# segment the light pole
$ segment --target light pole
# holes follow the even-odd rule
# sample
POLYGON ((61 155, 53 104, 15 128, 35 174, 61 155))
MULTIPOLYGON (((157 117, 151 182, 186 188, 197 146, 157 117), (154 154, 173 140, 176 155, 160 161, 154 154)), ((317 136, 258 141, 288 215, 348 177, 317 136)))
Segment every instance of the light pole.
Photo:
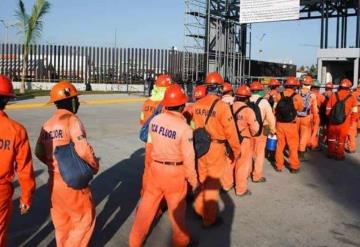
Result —
POLYGON ((0 19, 0 22, 4 25, 5 29, 5 43, 8 44, 8 31, 10 27, 13 27, 17 24, 12 23, 14 24, 10 24, 6 22, 4 21, 6 20, 0 19))

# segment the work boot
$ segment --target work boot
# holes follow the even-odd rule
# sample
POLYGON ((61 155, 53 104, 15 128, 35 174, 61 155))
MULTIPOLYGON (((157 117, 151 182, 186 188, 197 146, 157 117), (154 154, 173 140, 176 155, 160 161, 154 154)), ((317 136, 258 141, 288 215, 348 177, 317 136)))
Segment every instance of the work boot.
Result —
POLYGON ((254 179, 253 182, 255 183, 261 183, 266 182, 266 178, 265 177, 261 177, 260 179, 255 181, 254 179))
POLYGON ((299 151, 298 153, 299 161, 304 162, 302 161, 306 161, 305 154, 305 152, 299 151))
POLYGON ((199 246, 199 241, 197 240, 191 240, 189 244, 188 243, 187 247, 195 247, 199 246))
POLYGON ((341 161, 345 160, 345 156, 340 156, 342 157, 335 157, 335 160, 340 161, 341 161))
POLYGON ((330 154, 328 154, 325 156, 329 159, 335 159, 335 156, 330 154))
POLYGON ((252 194, 250 190, 245 190, 247 191, 242 194, 240 194, 236 193, 237 196, 242 197, 247 196, 251 196, 252 194))
POLYGON ((217 217, 215 222, 214 223, 210 225, 206 225, 202 224, 202 228, 207 229, 221 226, 224 222, 222 218, 221 217, 217 217))
POLYGON ((296 169, 290 168, 290 173, 295 174, 299 173, 300 169, 296 169))

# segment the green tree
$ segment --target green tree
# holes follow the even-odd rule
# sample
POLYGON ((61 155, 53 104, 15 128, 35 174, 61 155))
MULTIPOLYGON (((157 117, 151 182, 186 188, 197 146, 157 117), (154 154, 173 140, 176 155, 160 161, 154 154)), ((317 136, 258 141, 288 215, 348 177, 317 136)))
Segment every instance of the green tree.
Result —
POLYGON ((50 3, 45 0, 35 0, 32 10, 31 15, 27 14, 23 0, 19 0, 18 5, 18 9, 16 12, 16 16, 18 20, 18 26, 20 27, 20 31, 23 35, 23 45, 24 45, 22 61, 23 66, 22 70, 21 81, 20 93, 25 93, 26 85, 25 86, 26 73, 28 65, 29 48, 31 43, 36 39, 34 38, 39 38, 41 34, 43 27, 43 19, 45 15, 49 12, 50 8, 50 3))
POLYGON ((317 71, 317 66, 316 65, 312 65, 310 68, 309 73, 314 77, 318 76, 317 75, 318 69, 317 71))

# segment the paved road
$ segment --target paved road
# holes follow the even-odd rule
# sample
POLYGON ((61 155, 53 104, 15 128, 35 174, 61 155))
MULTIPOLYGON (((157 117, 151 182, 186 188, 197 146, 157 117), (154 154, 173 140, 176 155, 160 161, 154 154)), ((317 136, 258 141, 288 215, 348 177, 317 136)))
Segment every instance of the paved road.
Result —
MULTIPOLYGON (((189 226, 192 235, 199 240, 202 247, 259 246, 360 246, 360 154, 349 155, 344 163, 326 159, 322 152, 314 152, 304 164, 301 172, 295 176, 287 171, 276 173, 269 164, 266 164, 265 172, 268 182, 264 184, 254 184, 250 182, 250 188, 254 194, 250 197, 242 198, 236 197, 233 192, 221 194, 221 214, 225 223, 220 227, 207 230, 202 229, 200 223, 189 208, 188 212, 189 226)), ((98 217, 92 246, 127 246, 127 238, 133 219, 133 213, 139 198, 139 194, 143 161, 143 145, 138 139, 138 116, 141 103, 132 102, 128 103, 124 101, 111 104, 82 105, 79 114, 88 132, 89 138, 95 149, 97 156, 101 156, 101 169, 92 184, 98 217)), ((46 167, 35 159, 37 186, 31 213, 26 216, 21 216, 15 210, 10 229, 9 246, 55 246, 53 228, 49 218, 48 192, 46 187, 47 175, 46 167)), ((51 116, 54 107, 42 108, 9 110, 9 115, 24 124, 28 130, 33 150, 42 123, 51 116)), ((163 216, 151 233, 146 245, 156 247, 169 246, 171 230, 167 217, 163 216)), ((18 204, 19 187, 16 182, 16 191, 14 199, 15 208, 18 204)), ((105 99, 116 97, 112 96, 105 99)))

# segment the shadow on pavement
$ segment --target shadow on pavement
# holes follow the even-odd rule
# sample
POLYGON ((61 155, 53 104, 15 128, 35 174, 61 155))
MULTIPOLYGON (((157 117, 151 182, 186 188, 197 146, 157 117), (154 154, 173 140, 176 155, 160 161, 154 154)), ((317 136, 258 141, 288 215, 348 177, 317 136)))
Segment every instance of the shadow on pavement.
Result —
POLYGON ((193 246, 204 247, 215 247, 219 246, 224 247, 231 247, 231 235, 235 212, 235 205, 233 201, 228 192, 220 192, 220 198, 224 204, 224 208, 219 213, 220 218, 221 216, 222 223, 216 226, 206 229, 202 228, 202 221, 195 214, 192 208, 192 204, 188 204, 187 220, 190 230, 191 236, 194 241, 199 243, 193 245, 193 246))
POLYGON ((92 184, 93 195, 95 204, 98 205, 106 199, 102 211, 98 213, 94 235, 92 241, 91 246, 103 246, 110 241, 117 232, 121 230, 121 227, 131 214, 136 206, 140 197, 141 179, 143 171, 144 157, 144 149, 142 148, 133 153, 130 158, 121 161, 105 171, 95 178, 92 184))
MULTIPOLYGON (((95 229, 91 246, 103 246, 112 239, 116 232, 120 230, 122 225, 131 214, 136 206, 139 199, 144 160, 143 156, 144 150, 143 148, 134 152, 130 158, 123 160, 96 176, 91 185, 93 194, 93 199, 96 207, 105 200, 104 205, 102 210, 98 212, 95 229)), ((9 231, 9 246, 40 246, 41 242, 52 234, 54 228, 50 218, 48 184, 44 184, 35 191, 31 212, 28 215, 20 216, 18 209, 19 200, 14 201, 14 209, 11 225, 9 231)), ((56 246, 55 239, 54 238, 48 246, 56 246)), ((41 175, 41 171, 37 176, 41 175)))
POLYGON ((328 197, 340 206, 344 211, 348 211, 355 216, 351 222, 344 222, 345 220, 341 223, 341 227, 345 232, 338 232, 334 230, 330 230, 334 238, 341 244, 345 244, 355 246, 360 246, 359 238, 355 240, 347 238, 345 235, 351 231, 355 233, 354 235, 360 236, 360 195, 359 191, 360 185, 360 161, 351 155, 347 155, 345 161, 339 161, 331 160, 326 158, 324 152, 313 152, 310 157, 314 162, 305 163, 303 168, 309 170, 317 182, 317 184, 305 184, 309 187, 320 190, 328 197))

